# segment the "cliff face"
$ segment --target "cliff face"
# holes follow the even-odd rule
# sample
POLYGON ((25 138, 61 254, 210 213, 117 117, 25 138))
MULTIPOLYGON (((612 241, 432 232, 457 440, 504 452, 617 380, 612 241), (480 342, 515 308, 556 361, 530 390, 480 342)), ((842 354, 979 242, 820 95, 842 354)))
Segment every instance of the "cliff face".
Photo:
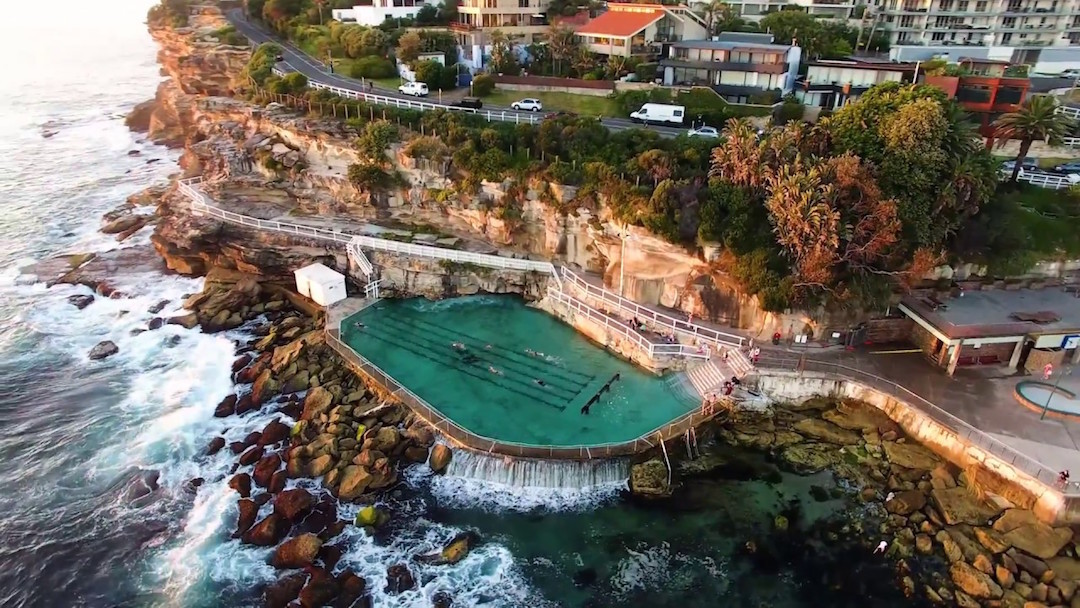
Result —
POLYGON ((217 7, 207 6, 191 17, 188 28, 174 28, 162 26, 149 26, 150 33, 159 46, 157 59, 162 71, 169 78, 159 85, 154 99, 139 105, 128 118, 128 123, 133 129, 146 132, 154 142, 180 147, 185 143, 185 138, 191 131, 195 101, 200 96, 227 96, 235 93, 237 81, 250 56, 250 50, 246 47, 227 46, 218 41, 212 34, 229 24, 217 7))

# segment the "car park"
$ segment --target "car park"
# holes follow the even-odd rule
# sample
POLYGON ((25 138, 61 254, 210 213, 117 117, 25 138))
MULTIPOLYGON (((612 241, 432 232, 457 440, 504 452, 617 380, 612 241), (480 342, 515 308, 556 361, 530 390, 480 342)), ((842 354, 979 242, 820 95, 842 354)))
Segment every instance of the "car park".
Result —
POLYGON ((528 111, 537 112, 542 110, 543 106, 539 99, 532 98, 527 98, 511 103, 511 109, 519 111, 528 111))

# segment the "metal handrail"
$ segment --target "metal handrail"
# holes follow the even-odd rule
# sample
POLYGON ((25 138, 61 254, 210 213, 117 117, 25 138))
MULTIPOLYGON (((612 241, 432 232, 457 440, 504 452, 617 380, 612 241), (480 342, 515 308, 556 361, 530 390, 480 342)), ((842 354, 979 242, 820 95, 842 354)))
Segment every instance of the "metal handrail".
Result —
MULTIPOLYGON (((901 385, 885 378, 841 364, 806 358, 802 359, 769 355, 758 363, 758 368, 801 372, 814 371, 861 383, 879 390, 884 390, 925 413, 959 437, 969 441, 981 449, 997 457, 1050 487, 1060 488, 1058 482, 1058 471, 996 439, 901 385)), ((1080 496, 1080 490, 1062 491, 1065 496, 1080 496)))
POLYGON ((564 266, 561 273, 568 284, 583 291, 587 297, 591 296, 596 297, 605 303, 615 306, 621 311, 635 315, 654 322, 665 327, 671 327, 673 331, 678 331, 711 341, 718 347, 732 347, 741 348, 746 338, 695 324, 654 310, 624 297, 592 284, 582 278, 564 266))
POLYGON ((353 243, 372 249, 489 267, 545 273, 552 277, 561 289, 561 281, 554 265, 550 262, 514 258, 408 243, 332 230, 257 218, 225 210, 215 205, 213 201, 196 186, 203 178, 197 177, 178 181, 178 189, 190 199, 192 210, 198 213, 205 213, 229 222, 251 227, 348 244, 353 243))
POLYGON ((358 265, 366 277, 371 277, 374 271, 374 269, 371 263, 363 252, 355 238, 347 244, 347 255, 358 265))
POLYGON ((699 351, 697 347, 676 343, 669 344, 652 342, 633 329, 627 326, 625 322, 621 321, 594 309, 587 304, 560 290, 549 289, 548 295, 561 304, 567 305, 570 309, 604 325, 605 328, 632 342, 654 360, 658 356, 681 356, 708 359, 708 355, 703 352, 699 351))
POLYGON ((445 416, 426 401, 398 382, 394 378, 350 347, 339 338, 340 331, 328 327, 325 332, 327 344, 359 371, 378 383, 433 427, 463 446, 483 452, 522 457, 583 460, 631 455, 655 446, 654 438, 666 441, 683 434, 691 427, 707 421, 714 414, 706 414, 699 409, 695 409, 634 439, 622 442, 567 446, 546 446, 498 440, 480 435, 466 429, 445 416))

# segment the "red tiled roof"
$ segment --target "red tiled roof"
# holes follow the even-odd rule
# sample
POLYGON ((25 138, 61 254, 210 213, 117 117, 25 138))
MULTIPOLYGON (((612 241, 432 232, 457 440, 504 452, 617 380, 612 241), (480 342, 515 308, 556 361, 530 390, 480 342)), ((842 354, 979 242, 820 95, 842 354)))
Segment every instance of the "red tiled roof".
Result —
POLYGON ((640 32, 664 16, 664 10, 635 11, 609 10, 577 29, 576 33, 600 36, 621 37, 630 37, 640 32))

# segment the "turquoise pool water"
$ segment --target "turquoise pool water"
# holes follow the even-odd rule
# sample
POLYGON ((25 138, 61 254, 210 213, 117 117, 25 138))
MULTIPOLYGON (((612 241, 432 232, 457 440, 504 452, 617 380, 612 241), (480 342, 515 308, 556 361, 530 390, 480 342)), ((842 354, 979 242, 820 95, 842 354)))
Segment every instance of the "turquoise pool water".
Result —
POLYGON ((592 344, 568 326, 544 312, 527 307, 522 300, 509 296, 474 296, 434 302, 421 299, 383 300, 342 322, 342 336, 345 342, 445 415, 476 434, 503 441, 550 446, 593 445, 630 440, 655 429, 698 406, 694 401, 669 387, 665 379, 639 369, 592 344), (610 386, 584 415, 580 409, 606 385, 610 386))

